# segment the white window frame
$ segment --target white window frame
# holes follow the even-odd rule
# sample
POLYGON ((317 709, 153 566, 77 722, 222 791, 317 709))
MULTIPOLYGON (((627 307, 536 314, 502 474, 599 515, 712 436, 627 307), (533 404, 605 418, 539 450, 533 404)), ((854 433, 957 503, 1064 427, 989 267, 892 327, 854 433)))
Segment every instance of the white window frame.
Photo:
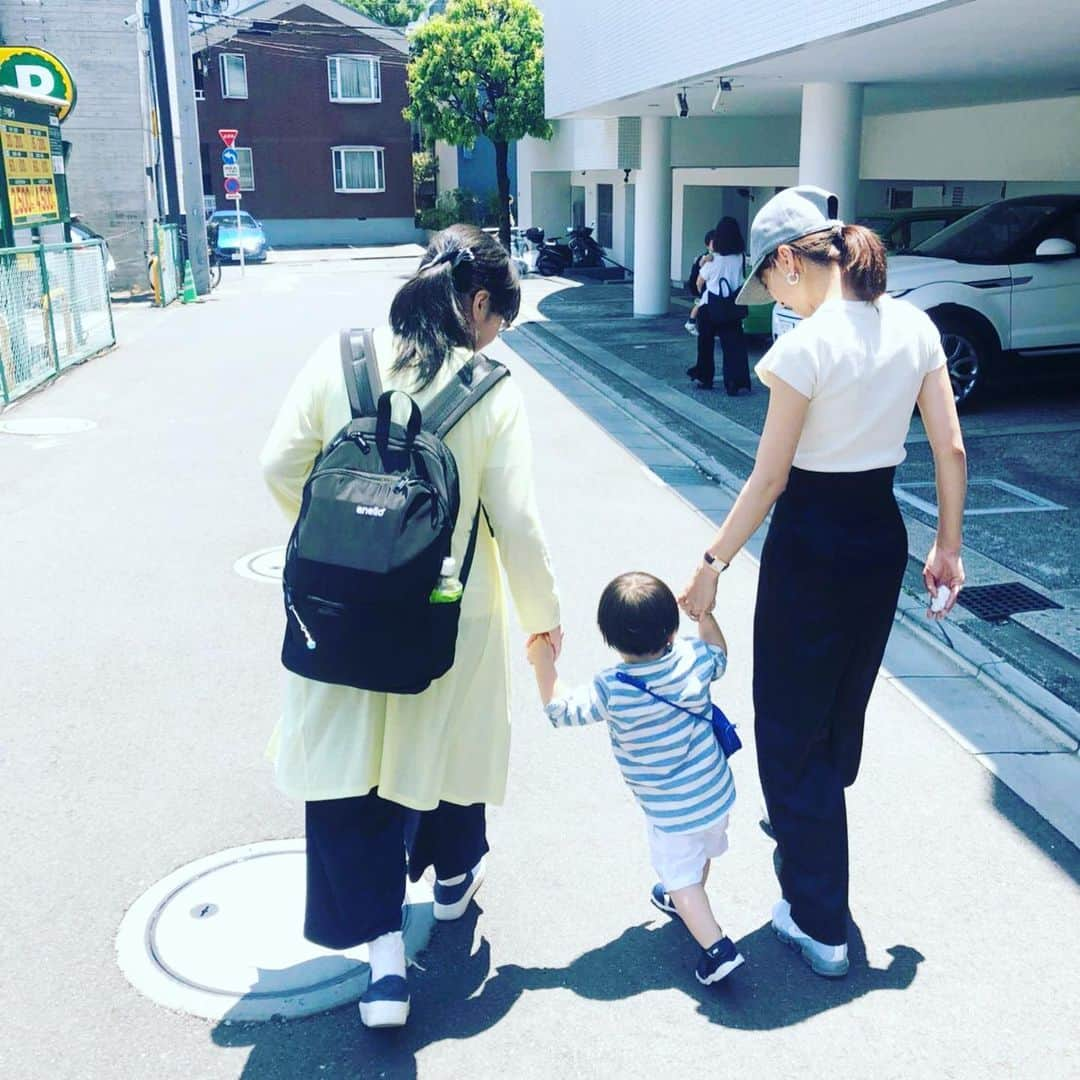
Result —
POLYGON ((252 148, 248 147, 234 146, 238 156, 237 163, 240 169, 240 192, 255 191, 255 179, 253 155, 252 148), (243 177, 244 171, 241 161, 242 155, 246 153, 248 156, 248 161, 250 177, 250 186, 245 186, 243 177))
POLYGON ((245 100, 249 98, 249 84, 245 53, 222 53, 219 57, 219 69, 222 94, 222 99, 245 100), (227 59, 237 59, 241 60, 244 72, 244 94, 229 92, 227 59))
POLYGON ((327 57, 328 94, 330 102, 345 104, 376 104, 382 102, 381 91, 382 87, 381 72, 381 61, 378 56, 369 54, 335 54, 327 57), (341 60, 349 60, 368 61, 374 65, 374 79, 376 94, 372 97, 346 97, 339 94, 342 83, 340 72, 340 64, 341 60), (337 83, 339 91, 338 96, 334 94, 331 73, 336 65, 337 83))
MULTIPOLYGON (((345 145, 332 147, 332 175, 335 193, 342 194, 369 194, 382 193, 386 191, 385 160, 385 147, 379 146, 361 146, 345 145), (337 180, 338 171, 337 164, 337 155, 347 152, 370 152, 376 154, 376 174, 377 178, 381 177, 382 185, 372 188, 350 188, 339 186, 337 180)), ((342 159, 341 175, 344 182, 345 174, 344 159, 342 159)))

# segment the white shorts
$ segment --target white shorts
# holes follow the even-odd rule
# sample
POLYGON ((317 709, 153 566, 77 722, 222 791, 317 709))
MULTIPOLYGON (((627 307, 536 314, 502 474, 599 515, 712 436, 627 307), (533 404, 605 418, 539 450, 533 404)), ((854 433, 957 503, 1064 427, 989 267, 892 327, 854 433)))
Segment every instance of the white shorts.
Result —
POLYGON ((727 832, 729 815, 725 815, 713 824, 702 830, 689 833, 670 833, 662 831, 650 822, 647 826, 651 857, 654 868, 665 890, 669 893, 701 882, 706 863, 711 859, 724 853, 728 847, 727 832))

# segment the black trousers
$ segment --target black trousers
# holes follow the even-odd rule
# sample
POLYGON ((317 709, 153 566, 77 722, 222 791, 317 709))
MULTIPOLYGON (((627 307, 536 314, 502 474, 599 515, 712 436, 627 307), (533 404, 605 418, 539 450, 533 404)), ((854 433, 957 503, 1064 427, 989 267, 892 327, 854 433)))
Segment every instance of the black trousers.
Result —
POLYGON ((755 733, 760 778, 777 847, 779 883, 798 926, 816 940, 836 946, 847 941, 849 871, 845 788, 855 782, 861 758, 865 711, 891 628, 907 554, 907 535, 892 493, 893 468, 847 474, 812 473, 793 468, 787 489, 776 505, 761 561, 754 626, 754 678, 755 733))
POLYGON ((696 321, 698 326, 696 376, 705 386, 712 386, 715 376, 715 345, 718 340, 722 350, 723 380, 725 388, 732 393, 738 390, 751 388, 746 340, 741 321, 718 323, 710 313, 710 306, 706 303, 700 307, 696 321))
POLYGON ((442 802, 432 811, 418 812, 382 798, 373 791, 364 796, 305 803, 307 888, 304 934, 307 939, 334 950, 350 948, 401 928, 407 873, 414 882, 433 864, 438 878, 452 878, 473 868, 488 850, 484 803, 463 806, 442 802))

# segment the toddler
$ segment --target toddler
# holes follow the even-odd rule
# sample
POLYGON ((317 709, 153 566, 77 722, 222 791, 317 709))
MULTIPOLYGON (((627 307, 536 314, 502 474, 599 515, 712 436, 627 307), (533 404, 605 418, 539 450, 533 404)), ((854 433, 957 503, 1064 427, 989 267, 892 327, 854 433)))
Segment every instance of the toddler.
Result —
POLYGON ((621 656, 622 662, 597 674, 590 686, 566 695, 558 684, 552 645, 542 634, 529 639, 527 649, 548 718, 556 728, 606 721, 614 754, 626 782, 645 813, 652 862, 661 881, 652 888, 652 904, 667 914, 681 919, 702 949, 694 974, 703 985, 718 982, 743 963, 743 958, 715 920, 705 889, 711 859, 726 851, 728 814, 735 799, 734 781, 711 725, 710 683, 725 673, 727 644, 711 613, 699 619, 700 640, 678 638, 679 612, 674 595, 664 583, 646 572, 621 574, 606 587, 599 601, 598 621, 603 640, 621 656), (619 679, 622 674, 642 681, 664 701, 619 679))

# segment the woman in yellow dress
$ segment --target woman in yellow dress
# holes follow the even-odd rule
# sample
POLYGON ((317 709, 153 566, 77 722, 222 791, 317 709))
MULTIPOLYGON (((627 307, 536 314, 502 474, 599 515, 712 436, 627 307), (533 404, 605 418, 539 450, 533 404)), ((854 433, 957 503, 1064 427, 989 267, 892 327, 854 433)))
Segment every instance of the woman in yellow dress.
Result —
MULTIPOLYGON (((420 695, 390 695, 317 682, 287 672, 283 712, 269 749, 279 786, 288 797, 305 801, 308 885, 305 936, 335 950, 368 943, 372 982, 360 1003, 361 1018, 368 1026, 399 1026, 407 1020, 409 1002, 401 928, 406 872, 415 882, 429 865, 435 866, 435 917, 444 921, 461 916, 484 877, 485 807, 504 798, 509 753, 508 638, 502 567, 520 623, 527 634, 549 633, 557 648, 561 642, 559 602, 534 496, 531 442, 522 396, 513 378, 501 380, 445 437, 458 466, 462 509, 450 547, 461 567, 476 506, 482 506, 481 527, 462 605, 455 664, 420 695)), ((516 272, 499 243, 472 226, 455 225, 434 237, 414 275, 400 289, 391 306, 391 329, 375 330, 375 342, 382 385, 407 392, 422 409, 516 316, 521 298, 516 272)), ((260 457, 269 489, 291 521, 298 515, 304 483, 324 446, 351 419, 337 336, 316 350, 290 389, 260 457)))

